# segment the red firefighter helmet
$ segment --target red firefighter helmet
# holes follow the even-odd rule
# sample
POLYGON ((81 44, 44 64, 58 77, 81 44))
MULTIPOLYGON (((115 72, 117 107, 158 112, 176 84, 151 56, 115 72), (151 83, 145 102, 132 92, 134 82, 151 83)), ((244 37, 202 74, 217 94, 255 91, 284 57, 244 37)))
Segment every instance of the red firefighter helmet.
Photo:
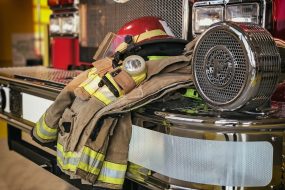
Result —
POLYGON ((170 28, 164 20, 160 18, 152 16, 148 16, 144 17, 138 18, 127 23, 119 29, 112 42, 107 53, 107 55, 112 55, 117 51, 121 52, 125 50, 127 48, 128 44, 127 40, 126 42, 126 36, 131 36, 132 43, 136 44, 149 43, 159 43, 167 41, 169 42, 182 43, 184 47, 184 45, 188 42, 186 40, 178 39, 176 38, 170 28))
POLYGON ((133 37, 135 42, 137 43, 146 40, 158 39, 173 38, 175 37, 173 33, 167 24, 163 19, 157 17, 149 16, 145 16, 147 17, 142 17, 131 21, 125 24, 117 33, 118 34, 116 35, 123 36, 129 35, 133 37))

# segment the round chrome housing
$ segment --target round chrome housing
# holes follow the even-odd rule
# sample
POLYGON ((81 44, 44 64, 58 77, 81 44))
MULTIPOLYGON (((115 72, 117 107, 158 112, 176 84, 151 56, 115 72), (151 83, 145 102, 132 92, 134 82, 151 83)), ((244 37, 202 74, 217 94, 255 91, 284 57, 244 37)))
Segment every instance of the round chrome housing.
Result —
POLYGON ((125 60, 124 58, 123 65, 123 69, 132 76, 138 75, 145 71, 146 67, 146 65, 145 61, 141 56, 135 55, 130 55, 132 56, 128 56, 125 60))
POLYGON ((269 32, 256 24, 248 23, 243 23, 223 22, 214 25, 202 34, 197 43, 194 50, 192 63, 195 86, 202 97, 212 108, 223 111, 232 111, 240 109, 250 111, 255 110, 264 104, 268 101, 276 86, 281 68, 280 56, 275 43, 269 32))

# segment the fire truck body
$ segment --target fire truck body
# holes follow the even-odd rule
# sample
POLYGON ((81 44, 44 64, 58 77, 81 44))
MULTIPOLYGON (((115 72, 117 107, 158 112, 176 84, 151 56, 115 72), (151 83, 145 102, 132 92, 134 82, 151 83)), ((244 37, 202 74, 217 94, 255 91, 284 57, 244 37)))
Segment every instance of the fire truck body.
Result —
MULTIPOLYGON (((176 36, 184 39, 191 40, 204 31, 211 25, 217 22, 223 21, 250 22, 258 24, 265 28, 276 38, 285 40, 284 32, 285 28, 285 17, 284 13, 285 3, 280 0, 269 1, 265 0, 246 0, 238 1, 234 0, 196 1, 183 0, 179 1, 148 1, 142 2, 137 0, 133 0, 126 3, 116 3, 112 1, 67 1, 70 3, 50 0, 49 4, 53 12, 50 21, 51 49, 51 63, 54 68, 66 69, 79 66, 83 63, 89 63, 93 61, 94 53, 101 41, 108 32, 115 32, 125 23, 137 17, 151 15, 161 17, 166 20, 176 36), (142 8, 138 11, 136 7, 142 8), (123 14, 128 11, 130 14, 123 14)), ((283 58, 284 47, 280 47, 280 52, 283 58)))
MULTIPOLYGON (((283 172, 281 169, 284 162, 283 154, 284 150, 283 144, 284 140, 285 119, 250 116, 246 114, 239 114, 223 113, 218 117, 217 113, 210 112, 206 115, 194 116, 160 111, 158 102, 145 107, 143 111, 138 110, 133 113, 132 139, 130 144, 129 157, 129 168, 126 176, 128 180, 125 184, 125 189, 133 189, 145 187, 151 189, 222 189, 223 187, 250 190, 252 186, 262 190, 270 187, 281 190, 283 172)), ((77 180, 71 180, 59 171, 56 165, 55 146, 49 146, 47 150, 32 141, 27 133, 30 134, 34 124, 51 104, 65 84, 78 74, 78 71, 67 71, 57 70, 40 67, 32 68, 13 68, 0 70, 1 77, 2 109, 0 116, 8 122, 9 148, 16 151, 49 171, 82 189, 91 189, 90 185, 83 185, 77 180)))

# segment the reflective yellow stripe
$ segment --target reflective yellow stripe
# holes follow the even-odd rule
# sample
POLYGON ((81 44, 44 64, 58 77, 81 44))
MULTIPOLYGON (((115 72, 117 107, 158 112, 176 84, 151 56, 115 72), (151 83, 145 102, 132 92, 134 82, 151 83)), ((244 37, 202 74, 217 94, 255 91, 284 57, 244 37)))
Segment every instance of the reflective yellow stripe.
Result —
POLYGON ((41 126, 37 123, 36 128, 36 133, 38 136, 39 137, 42 139, 47 140, 54 140, 58 137, 56 136, 52 135, 54 136, 49 136, 44 134, 40 131, 41 129, 40 130, 41 126))
MULTIPOLYGON (((116 100, 117 98, 110 90, 105 84, 103 87, 98 88, 96 92, 92 94, 94 96, 101 101, 106 105, 107 105, 116 100)), ((105 75, 108 79, 113 85, 117 90, 119 92, 119 96, 120 96, 124 93, 123 92, 114 80, 110 74, 111 73, 108 73, 105 75)))
POLYGON ((51 133, 57 133, 57 129, 56 128, 54 129, 55 128, 50 128, 45 122, 45 114, 41 117, 43 117, 42 121, 42 125, 41 126, 47 131, 51 133))
POLYGON ((57 161, 60 166, 63 170, 69 170, 73 172, 75 172, 77 168, 77 165, 73 165, 69 163, 64 165, 62 160, 58 157, 57 156, 57 161))
POLYGON ((150 60, 160 60, 168 57, 170 56, 148 56, 146 57, 150 60))
POLYGON ((112 102, 117 99, 114 95, 109 89, 107 86, 104 86, 100 88, 93 94, 92 95, 94 96, 104 103, 106 105, 110 104, 112 102))
MULTIPOLYGON (((142 73, 138 75, 134 76, 132 76, 133 80, 135 81, 136 85, 139 85, 146 77, 146 72, 144 73, 142 73)), ((170 56, 148 56, 148 59, 151 60, 158 60, 169 57, 170 56)))
POLYGON ((79 161, 81 153, 79 152, 80 153, 74 152, 70 152, 72 151, 65 152, 63 146, 59 143, 57 143, 57 161, 59 165, 60 168, 64 170, 76 171, 79 161))
POLYGON ((48 140, 55 140, 57 137, 57 129, 55 129, 48 127, 48 126, 45 122, 45 114, 43 114, 39 121, 36 124, 36 133, 41 139, 48 140))
POLYGON ((57 143, 57 150, 63 153, 63 156, 68 158, 73 157, 78 157, 78 153, 70 151, 65 152, 62 145, 59 143, 57 143))
POLYGON ((146 77, 146 73, 141 73, 141 74, 134 76, 132 76, 133 80, 135 81, 136 85, 139 85, 146 77))
POLYGON ((87 79, 80 84, 79 87, 83 87, 89 94, 93 94, 98 88, 98 83, 100 82, 101 78, 96 74, 91 74, 93 75, 89 75, 87 79))
POLYGON ((88 72, 88 77, 97 73, 97 69, 98 68, 94 67, 88 72))
POLYGON ((95 174, 93 175, 98 175, 100 171, 100 169, 95 167, 93 167, 85 163, 81 162, 79 162, 78 168, 90 173, 95 174))
POLYGON ((127 165, 123 164, 116 164, 111 162, 105 161, 101 170, 100 174, 98 178, 98 182, 99 181, 106 183, 121 185, 124 183, 125 174, 127 167, 127 165))
POLYGON ((80 163, 79 161, 78 168, 80 169, 93 174, 96 175, 98 175, 99 174, 102 163, 105 157, 104 155, 91 149, 88 147, 84 147, 83 152, 83 153, 81 156, 80 163))
POLYGON ((100 181, 106 183, 121 185, 124 183, 124 178, 114 178, 106 176, 100 175, 99 174, 98 181, 100 181))
POLYGON ((123 95, 122 92, 122 91, 113 78, 110 73, 108 73, 105 75, 114 86, 117 90, 119 92, 119 96, 123 95))
POLYGON ((90 76, 84 81, 78 86, 80 87, 84 87, 85 86, 93 80, 95 76, 93 75, 90 76))
MULTIPOLYGON (((100 75, 91 75, 87 80, 82 83, 81 84, 80 86, 84 88, 90 95, 94 96, 107 105, 111 103, 113 101, 117 99, 114 95, 105 84, 104 86, 99 88, 98 85, 101 79, 102 78, 98 76, 100 75)), ((119 92, 119 95, 122 95, 122 92, 119 87, 116 83, 112 77, 108 72, 106 75, 106 76, 109 80, 119 92)))
POLYGON ((83 86, 84 89, 90 94, 92 94, 96 92, 96 91, 99 87, 98 85, 101 79, 98 75, 96 75, 92 77, 92 80, 88 81, 90 82, 84 85, 83 86))
POLYGON ((126 171, 127 167, 127 165, 123 164, 118 164, 106 161, 104 161, 103 166, 104 167, 114 170, 122 171, 126 171))
POLYGON ((128 165, 122 164, 117 164, 110 162, 104 160, 105 156, 101 153, 95 151, 88 147, 84 146, 84 147, 82 152, 73 152, 69 151, 65 152, 63 146, 59 143, 57 143, 57 161, 60 168, 64 170, 68 170, 76 173, 77 168, 78 168, 94 175, 99 175, 98 178, 99 181, 106 183, 121 185, 123 184, 126 170, 128 165), (80 156, 80 161, 78 160, 80 156))
POLYGON ((141 34, 134 37, 134 42, 139 42, 152 37, 167 35, 165 32, 159 29, 154 30, 148 31, 147 31, 141 34))
POLYGON ((83 150, 84 151, 82 152, 86 154, 92 158, 102 161, 103 161, 105 156, 101 153, 97 152, 93 150, 88 147, 85 146, 83 150))
MULTIPOLYGON (((165 32, 159 29, 157 29, 155 30, 147 31, 139 35, 133 37, 133 40, 135 43, 140 42, 146 39, 158 36, 162 36, 167 35, 165 32)), ((124 50, 124 48, 125 50, 128 44, 124 42, 120 44, 115 50, 115 52, 120 51, 120 52, 124 50)))
POLYGON ((145 178, 141 176, 151 175, 151 171, 136 164, 134 164, 130 162, 128 165, 127 170, 128 173, 134 176, 136 176, 136 179, 139 181, 143 181, 144 179, 145 178))

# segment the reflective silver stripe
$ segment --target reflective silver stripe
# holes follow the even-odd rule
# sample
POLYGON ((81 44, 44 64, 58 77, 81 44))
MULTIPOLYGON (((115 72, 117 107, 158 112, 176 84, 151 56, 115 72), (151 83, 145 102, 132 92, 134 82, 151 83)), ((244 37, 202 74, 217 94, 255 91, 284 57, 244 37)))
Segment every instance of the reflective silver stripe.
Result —
POLYGON ((96 74, 90 74, 90 71, 88 74, 88 78, 79 85, 79 87, 82 87, 88 84, 95 78, 96 74))
POLYGON ((109 90, 109 89, 106 85, 102 87, 97 90, 93 95, 94 96, 107 105, 116 100, 118 98, 116 97, 115 97, 113 93, 109 90))
POLYGON ((62 154, 65 154, 63 153, 59 150, 57 152, 57 157, 61 159, 62 163, 60 164, 66 165, 70 164, 76 166, 78 165, 80 158, 78 157, 66 157, 62 154))
POLYGON ((41 131, 39 132, 46 136, 51 137, 57 137, 57 132, 50 132, 46 131, 43 127, 39 126, 38 130, 41 131))
POLYGON ((127 170, 127 165, 125 164, 118 164, 106 161, 104 161, 103 166, 101 170, 100 174, 98 178, 98 181, 100 181, 104 183, 114 184, 119 185, 123 185, 125 176, 126 168, 127 170))
POLYGON ((165 176, 189 182, 225 186, 231 186, 254 187, 266 186, 271 182, 273 174, 273 168, 274 148, 270 142, 262 141, 257 141, 241 142, 199 139, 187 137, 181 137, 165 134, 134 125, 132 127, 132 135, 129 147, 128 161, 157 172, 165 176), (154 144, 161 145, 160 152, 154 144))
POLYGON ((83 152, 81 156, 80 162, 82 162, 90 166, 98 168, 99 165, 103 163, 101 161, 94 158, 92 158, 83 152))
POLYGON ((113 178, 117 178, 121 179, 125 177, 125 172, 127 171, 123 171, 115 170, 105 167, 102 167, 100 174, 101 175, 107 176, 113 178))
POLYGON ((84 89, 91 95, 96 92, 96 91, 99 87, 98 85, 101 79, 98 75, 94 75, 96 76, 92 76, 91 80, 89 82, 84 85, 83 86, 84 89))
POLYGON ((82 152, 80 161, 78 165, 78 168, 89 173, 90 173, 94 175, 98 175, 100 173, 100 169, 105 157, 102 153, 97 152, 88 147, 84 147, 83 152, 82 152))
POLYGON ((52 128, 47 125, 45 121, 45 114, 43 114, 43 115, 40 119, 38 123, 39 123, 40 127, 44 129, 46 131, 52 134, 53 133, 57 133, 57 129, 56 128, 52 128))
POLYGON ((44 120, 45 118, 45 113, 36 124, 36 128, 37 134, 40 138, 45 139, 56 139, 57 135, 57 129, 54 129, 47 126, 44 120))
POLYGON ((82 151, 76 152, 69 151, 65 152, 63 146, 59 143, 57 143, 57 162, 59 167, 63 170, 68 170, 74 172, 75 172, 78 166, 80 158, 81 152, 82 151))

